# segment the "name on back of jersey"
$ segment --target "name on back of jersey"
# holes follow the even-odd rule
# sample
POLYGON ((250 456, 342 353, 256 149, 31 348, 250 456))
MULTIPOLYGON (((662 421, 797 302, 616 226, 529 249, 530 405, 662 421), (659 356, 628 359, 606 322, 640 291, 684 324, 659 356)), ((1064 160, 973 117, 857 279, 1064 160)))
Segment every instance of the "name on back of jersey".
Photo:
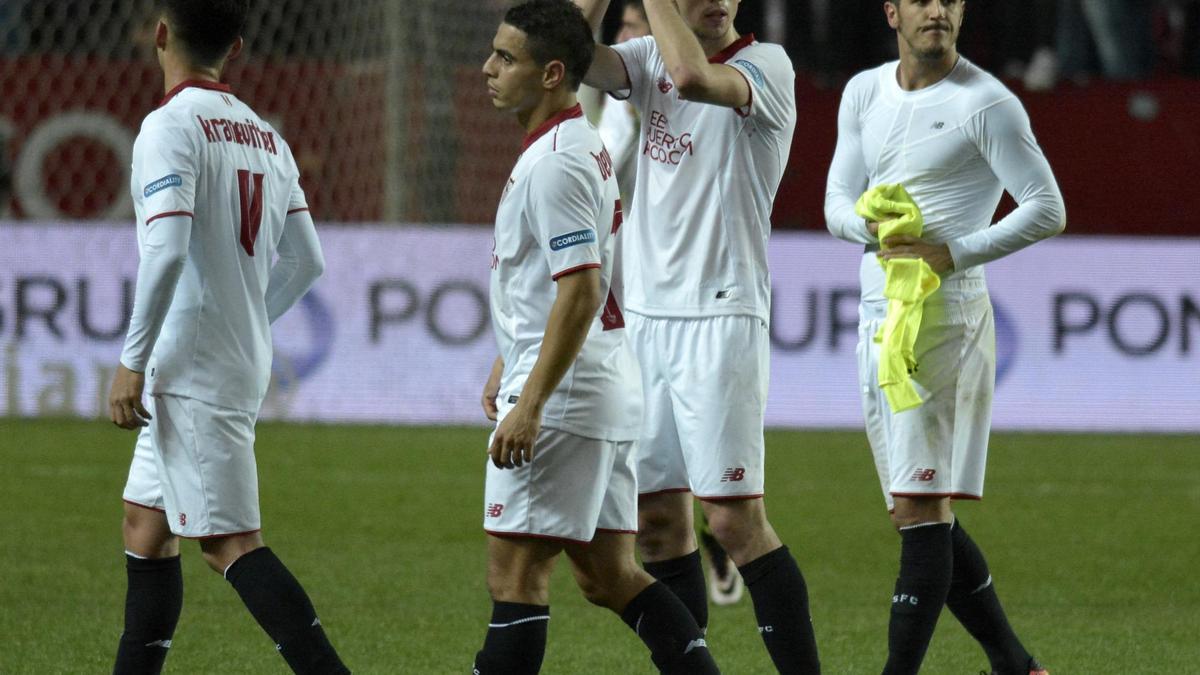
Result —
POLYGON ((248 119, 243 122, 239 122, 223 118, 213 118, 207 119, 197 116, 198 121, 209 143, 230 142, 252 147, 276 155, 278 154, 274 133, 260 129, 253 120, 248 119))

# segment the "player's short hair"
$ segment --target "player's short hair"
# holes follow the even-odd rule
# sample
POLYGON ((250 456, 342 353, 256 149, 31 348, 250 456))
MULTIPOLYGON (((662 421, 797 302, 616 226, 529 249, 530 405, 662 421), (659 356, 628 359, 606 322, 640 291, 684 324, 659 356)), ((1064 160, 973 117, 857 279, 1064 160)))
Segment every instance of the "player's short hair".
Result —
POLYGON ((243 31, 249 10, 249 0, 160 0, 160 5, 176 38, 180 40, 188 57, 196 65, 210 66, 219 63, 243 31))
POLYGON ((526 33, 526 46, 535 61, 543 65, 553 60, 561 61, 565 65, 567 81, 572 90, 577 90, 592 62, 595 48, 591 29, 580 8, 569 0, 529 0, 508 10, 503 22, 526 33))

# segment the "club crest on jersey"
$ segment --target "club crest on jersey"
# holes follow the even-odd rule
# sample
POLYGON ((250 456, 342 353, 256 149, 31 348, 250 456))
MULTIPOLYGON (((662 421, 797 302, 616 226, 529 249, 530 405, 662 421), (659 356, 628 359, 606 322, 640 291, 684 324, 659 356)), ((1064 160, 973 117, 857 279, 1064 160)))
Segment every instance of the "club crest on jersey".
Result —
POLYGON ((760 68, 750 61, 740 59, 733 62, 736 64, 743 67, 757 85, 761 87, 765 85, 765 77, 760 68))
POLYGON ((551 238, 549 242, 551 250, 556 251, 576 245, 581 244, 596 242, 596 234, 594 230, 588 229, 583 229, 563 235, 551 238))
POLYGON ((657 82, 657 86, 659 90, 662 94, 666 94, 670 92, 673 88, 673 84, 664 77, 660 77, 657 82))
POLYGON ((177 174, 169 174, 152 182, 145 186, 144 191, 144 197, 147 198, 161 190, 173 187, 178 187, 182 185, 182 178, 177 174))

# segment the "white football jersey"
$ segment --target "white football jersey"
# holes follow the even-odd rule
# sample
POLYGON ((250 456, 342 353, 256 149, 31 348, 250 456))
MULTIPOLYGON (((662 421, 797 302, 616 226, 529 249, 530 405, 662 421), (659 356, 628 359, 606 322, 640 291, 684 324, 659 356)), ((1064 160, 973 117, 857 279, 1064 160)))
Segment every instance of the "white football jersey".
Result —
MULTIPOLYGON (((869 245, 876 241, 854 210, 854 203, 869 186, 901 183, 919 207, 924 219, 924 239, 949 245, 956 271, 946 277, 934 299, 963 300, 986 293, 982 264, 1062 231, 1065 221, 1063 200, 1051 169, 1034 136, 1026 113, 1018 99, 997 79, 960 56, 953 70, 938 83, 915 91, 903 91, 897 80, 897 60, 859 74, 847 84, 840 106, 838 142, 828 178, 825 213, 829 230, 842 239, 869 245), (993 226, 992 219, 1005 189, 1013 196, 1019 207, 993 226)), ((883 302, 884 273, 871 254, 861 265, 862 298, 867 302, 883 302)))
POLYGON ((781 46, 755 42, 753 35, 745 35, 708 61, 732 66, 745 77, 751 91, 751 102, 740 110, 681 99, 652 36, 636 39, 612 47, 623 59, 631 88, 613 93, 615 97, 627 97, 641 115, 637 179, 624 241, 625 299, 629 311, 660 317, 689 317, 746 314, 770 321, 770 284, 767 250, 773 201, 789 155, 796 117, 793 66, 781 46))
POLYGON ((524 148, 506 184, 496 217, 490 292, 493 325, 504 367, 497 404, 501 418, 514 406, 537 359, 557 291, 556 278, 587 268, 599 268, 606 302, 596 315, 581 351, 544 406, 542 425, 587 437, 617 441, 637 440, 640 430, 642 399, 639 369, 627 341, 617 293, 611 287, 614 271, 614 246, 622 215, 612 162, 599 136, 576 106, 554 116, 527 137, 524 148))
MULTIPOLYGON (((270 271, 287 214, 308 209, 291 150, 281 136, 224 85, 190 80, 173 89, 158 108, 145 118, 134 145, 131 188, 136 212, 139 246, 144 247, 149 229, 178 215, 192 218, 187 258, 159 336, 145 367, 148 392, 189 397, 217 405, 256 412, 268 388, 272 358, 272 343, 265 297, 270 271)), ((131 351, 132 337, 121 362, 136 370, 142 365, 131 351)), ((131 325, 131 337, 144 329, 131 325)))

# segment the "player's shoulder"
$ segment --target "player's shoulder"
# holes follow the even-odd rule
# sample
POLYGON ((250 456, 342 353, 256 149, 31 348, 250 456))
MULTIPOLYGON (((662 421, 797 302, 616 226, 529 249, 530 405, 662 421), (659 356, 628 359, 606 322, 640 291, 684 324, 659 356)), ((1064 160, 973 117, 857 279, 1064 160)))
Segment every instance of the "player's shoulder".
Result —
POLYGON ((949 76, 952 82, 970 102, 976 110, 987 108, 1001 102, 1010 100, 1017 101, 1016 96, 999 78, 965 58, 960 56, 959 62, 949 76))
POLYGON ((143 142, 164 142, 164 139, 187 137, 193 130, 195 123, 191 116, 181 107, 167 105, 156 109, 146 115, 142 122, 137 138, 143 142))
POLYGON ((871 100, 880 91, 885 80, 888 76, 894 77, 895 69, 899 66, 899 61, 891 61, 859 72, 848 80, 843 90, 843 99, 856 103, 864 103, 871 100))
POLYGON ((792 62, 783 46, 775 43, 763 42, 753 40, 732 55, 730 62, 749 59, 772 68, 785 68, 789 70, 794 70, 792 62))

